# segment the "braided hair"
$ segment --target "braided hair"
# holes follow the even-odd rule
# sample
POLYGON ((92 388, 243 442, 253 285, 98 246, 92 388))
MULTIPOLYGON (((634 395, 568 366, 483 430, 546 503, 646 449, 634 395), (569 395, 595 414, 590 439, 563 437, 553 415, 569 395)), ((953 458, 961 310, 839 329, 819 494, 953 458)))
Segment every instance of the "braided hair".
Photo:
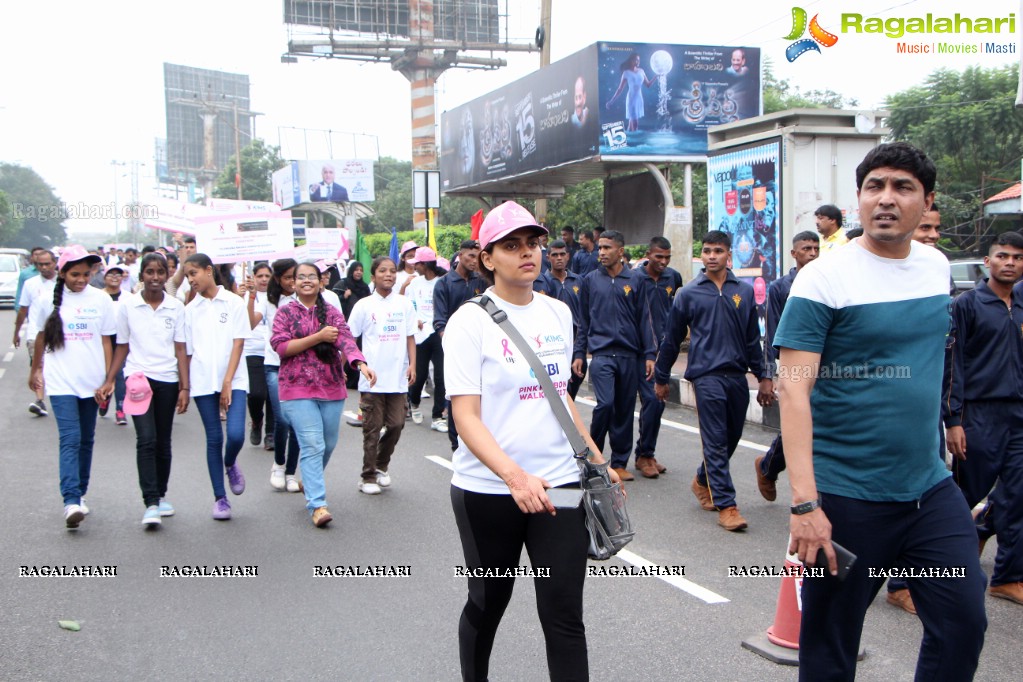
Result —
MULTIPOLYGON (((340 363, 340 358, 335 345, 325 342, 321 342, 312 347, 318 359, 325 364, 330 365, 334 365, 340 363)), ((315 307, 315 313, 321 329, 327 326, 327 305, 323 296, 322 292, 318 292, 315 307)), ((313 269, 319 275, 319 268, 313 263, 304 263, 296 267, 296 277, 300 268, 304 267, 313 269)))
POLYGON ((65 281, 62 270, 57 276, 53 296, 53 310, 47 318, 44 325, 43 331, 44 347, 46 351, 55 351, 63 349, 65 344, 64 327, 60 312, 65 285, 65 281))

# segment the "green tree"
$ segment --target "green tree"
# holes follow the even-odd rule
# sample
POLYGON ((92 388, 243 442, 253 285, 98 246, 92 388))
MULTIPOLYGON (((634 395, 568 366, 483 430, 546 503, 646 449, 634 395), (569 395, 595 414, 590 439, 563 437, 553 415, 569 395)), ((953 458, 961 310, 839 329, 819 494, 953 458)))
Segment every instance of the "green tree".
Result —
POLYGON ((789 109, 800 108, 833 108, 838 109, 858 106, 857 100, 845 97, 839 93, 829 89, 821 90, 814 89, 804 93, 798 86, 794 86, 786 79, 778 79, 774 73, 772 60, 768 57, 764 59, 763 76, 763 108, 764 114, 768 114, 789 109))
POLYGON ((575 185, 566 187, 564 197, 557 199, 553 199, 548 202, 548 227, 557 232, 564 227, 571 226, 577 229, 589 230, 598 225, 604 224, 604 191, 602 179, 595 179, 575 185))
POLYGON ((20 217, 15 214, 14 209, 8 197, 5 192, 0 191, 0 244, 7 245, 10 241, 22 228, 22 222, 20 217))
MULTIPOLYGON (((285 166, 285 162, 280 155, 280 147, 268 146, 262 139, 253 139, 251 143, 241 150, 241 180, 242 198, 251 201, 273 201, 271 173, 285 166)), ((236 171, 236 157, 232 156, 216 181, 212 192, 215 198, 238 199, 238 191, 235 183, 236 171)))
POLYGON ((891 113, 886 122, 895 140, 906 141, 926 151, 937 166, 938 202, 942 209, 942 220, 954 242, 961 246, 974 233, 973 220, 980 214, 982 186, 991 194, 1004 188, 1007 183, 985 182, 985 175, 1014 180, 1020 177, 1020 158, 1023 147, 1023 117, 1013 108, 1018 81, 1018 64, 992 68, 969 67, 961 72, 944 69, 933 72, 922 84, 891 96, 886 107, 891 113))
POLYGON ((52 189, 33 169, 15 164, 0 163, 0 192, 6 194, 11 218, 4 218, 0 211, 5 246, 19 248, 31 248, 35 246, 53 247, 65 244, 67 236, 63 223, 68 217, 65 206, 52 189))

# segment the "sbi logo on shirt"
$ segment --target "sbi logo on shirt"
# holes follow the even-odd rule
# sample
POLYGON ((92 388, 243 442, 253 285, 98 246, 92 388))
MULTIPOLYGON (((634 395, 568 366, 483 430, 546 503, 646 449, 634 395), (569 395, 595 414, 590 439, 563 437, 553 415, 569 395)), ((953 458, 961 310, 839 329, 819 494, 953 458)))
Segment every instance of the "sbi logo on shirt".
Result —
MULTIPOLYGON (((553 376, 558 374, 559 368, 559 363, 554 363, 552 364, 546 364, 545 368, 549 376, 553 376)), ((529 374, 531 378, 536 379, 536 375, 531 367, 529 374)))

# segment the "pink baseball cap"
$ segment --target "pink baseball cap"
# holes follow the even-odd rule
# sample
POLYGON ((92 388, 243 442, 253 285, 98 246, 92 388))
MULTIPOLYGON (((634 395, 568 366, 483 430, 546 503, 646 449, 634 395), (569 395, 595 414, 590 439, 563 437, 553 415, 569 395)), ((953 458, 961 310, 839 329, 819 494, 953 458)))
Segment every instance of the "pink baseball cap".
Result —
POLYGON ((145 414, 148 410, 152 399, 152 391, 149 381, 142 372, 135 372, 127 378, 125 383, 126 389, 123 407, 125 414, 130 415, 137 416, 145 414))
POLYGON ((399 253, 403 254, 410 250, 417 249, 418 245, 413 241, 410 240, 404 243, 401 248, 399 253))
POLYGON ((415 263, 437 261, 437 255, 433 249, 424 246, 417 248, 413 258, 406 260, 406 263, 417 264, 415 263))
POLYGON ((437 260, 437 266, 445 270, 451 270, 451 264, 449 260, 440 256, 437 260))
POLYGON ((326 261, 321 259, 314 263, 318 270, 321 275, 325 273, 329 269, 330 265, 326 261))
POLYGON ((71 245, 62 250, 59 257, 57 265, 58 271, 63 270, 67 264, 79 262, 84 260, 92 264, 98 263, 103 260, 97 254, 90 254, 82 245, 71 245))
POLYGON ((479 232, 480 249, 486 249, 488 245, 505 237, 516 230, 526 227, 531 228, 538 234, 548 234, 548 229, 538 224, 534 216, 526 209, 514 201, 507 201, 492 209, 484 219, 479 232))

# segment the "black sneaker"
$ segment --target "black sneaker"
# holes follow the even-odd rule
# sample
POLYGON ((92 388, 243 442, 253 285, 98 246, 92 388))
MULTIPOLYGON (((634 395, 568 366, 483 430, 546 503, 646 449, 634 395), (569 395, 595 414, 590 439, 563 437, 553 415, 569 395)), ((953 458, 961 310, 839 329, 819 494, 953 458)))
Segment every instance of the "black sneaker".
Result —
POLYGON ((253 421, 250 432, 250 441, 251 445, 258 446, 262 441, 262 422, 253 421))
POLYGON ((268 433, 270 434, 266 434, 264 441, 264 449, 267 451, 273 451, 275 448, 275 438, 273 433, 268 433))
POLYGON ((33 414, 37 416, 43 417, 48 416, 48 412, 45 405, 44 401, 40 399, 30 404, 28 410, 33 414))

